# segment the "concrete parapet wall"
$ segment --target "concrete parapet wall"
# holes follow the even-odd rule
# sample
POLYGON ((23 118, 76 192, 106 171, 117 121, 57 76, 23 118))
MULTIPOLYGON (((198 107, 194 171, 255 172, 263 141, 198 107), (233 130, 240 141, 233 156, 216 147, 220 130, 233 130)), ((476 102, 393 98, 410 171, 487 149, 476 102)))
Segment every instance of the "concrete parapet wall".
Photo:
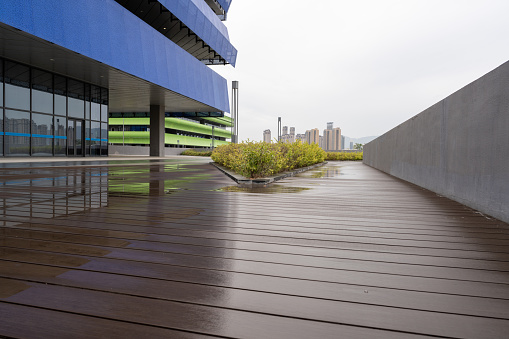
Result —
POLYGON ((363 163, 392 175, 430 190, 506 222, 509 222, 509 61, 499 67, 364 146, 363 163))

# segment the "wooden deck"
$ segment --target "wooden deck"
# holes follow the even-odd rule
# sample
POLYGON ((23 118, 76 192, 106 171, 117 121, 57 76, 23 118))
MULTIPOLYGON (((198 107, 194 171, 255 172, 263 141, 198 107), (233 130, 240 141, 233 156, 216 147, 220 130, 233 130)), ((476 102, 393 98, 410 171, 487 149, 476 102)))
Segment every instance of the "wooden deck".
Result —
POLYGON ((507 338, 509 331, 509 226, 433 193, 391 177, 360 163, 331 163, 325 167, 285 180, 267 188, 239 189, 228 178, 201 159, 180 157, 166 160, 140 161, 109 160, 92 162, 5 164, 0 173, 0 337, 31 338, 190 338, 211 336, 245 338, 507 338))

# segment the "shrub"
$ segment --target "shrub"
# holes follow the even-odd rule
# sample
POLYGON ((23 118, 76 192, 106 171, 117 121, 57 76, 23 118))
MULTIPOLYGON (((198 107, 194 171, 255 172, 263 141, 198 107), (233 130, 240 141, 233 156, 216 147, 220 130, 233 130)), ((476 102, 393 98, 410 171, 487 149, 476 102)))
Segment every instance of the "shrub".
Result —
POLYGON ((230 144, 217 147, 212 154, 212 160, 223 166, 232 170, 246 177, 253 178, 268 176, 282 172, 312 165, 324 161, 326 154, 317 144, 308 145, 299 142, 291 143, 270 143, 247 141, 239 144, 230 144))
POLYGON ((331 161, 338 161, 336 160, 343 161, 362 161, 363 159, 363 153, 361 152, 328 152, 326 156, 326 160, 331 161))
POLYGON ((194 156, 210 156, 212 155, 212 151, 198 151, 190 150, 186 150, 182 152, 181 155, 194 156))

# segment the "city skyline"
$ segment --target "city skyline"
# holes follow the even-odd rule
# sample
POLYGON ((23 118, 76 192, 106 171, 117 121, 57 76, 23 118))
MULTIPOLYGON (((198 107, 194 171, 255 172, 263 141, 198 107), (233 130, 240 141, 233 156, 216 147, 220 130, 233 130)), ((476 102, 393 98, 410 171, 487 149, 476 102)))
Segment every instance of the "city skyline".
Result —
MULTIPOLYGON (((303 133, 296 134, 296 130, 294 126, 283 125, 282 127, 281 142, 290 142, 300 141, 304 143, 317 143, 320 147, 326 151, 335 151, 353 149, 354 141, 351 140, 356 140, 342 134, 341 127, 334 127, 334 122, 327 122, 322 135, 320 135, 320 129, 316 128, 308 129, 303 133)), ((263 131, 263 142, 269 143, 275 141, 277 142, 279 136, 272 137, 271 129, 267 129, 263 131)), ((368 142, 377 137, 375 136, 369 136, 371 137, 366 137, 368 142)), ((359 143, 364 144, 364 141, 359 143)))

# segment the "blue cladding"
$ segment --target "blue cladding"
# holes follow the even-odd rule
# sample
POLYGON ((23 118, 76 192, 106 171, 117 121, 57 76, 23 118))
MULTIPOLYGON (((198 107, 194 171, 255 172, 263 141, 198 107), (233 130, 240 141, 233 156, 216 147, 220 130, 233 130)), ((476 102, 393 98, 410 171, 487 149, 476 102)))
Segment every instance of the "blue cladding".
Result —
POLYGON ((223 23, 205 2, 204 0, 158 0, 165 7, 188 27, 229 63, 233 66, 236 64, 237 52, 229 40, 228 32, 226 27, 223 23))
POLYGON ((0 22, 61 46, 95 60, 213 107, 219 111, 229 111, 226 80, 124 8, 113 0, 23 0, 0 0, 0 22), (219 91, 220 96, 203 89, 213 87, 213 92, 219 91))
POLYGON ((232 0, 217 0, 217 1, 221 6, 224 10, 226 12, 228 12, 232 0))

